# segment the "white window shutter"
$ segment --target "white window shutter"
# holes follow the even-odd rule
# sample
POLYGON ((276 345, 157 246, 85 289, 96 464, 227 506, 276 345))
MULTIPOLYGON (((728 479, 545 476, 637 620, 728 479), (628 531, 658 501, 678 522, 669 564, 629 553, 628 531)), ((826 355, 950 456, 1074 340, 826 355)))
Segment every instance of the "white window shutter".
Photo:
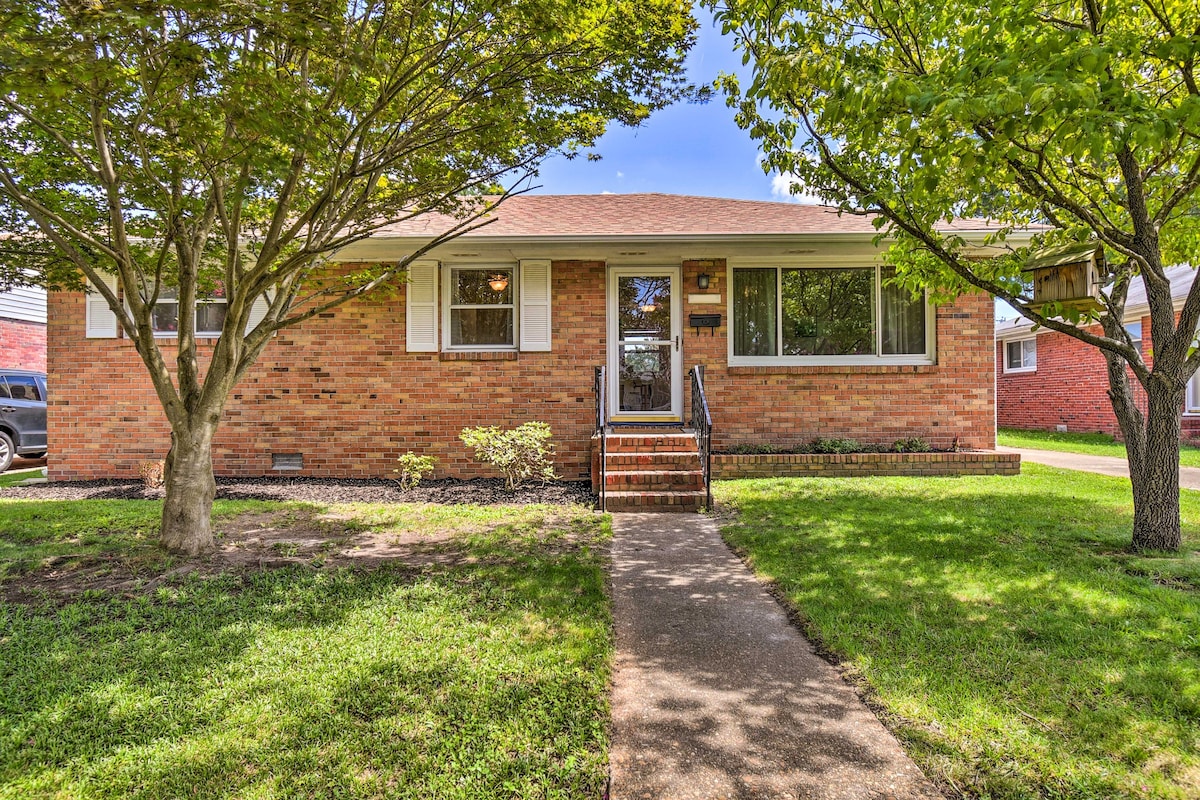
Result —
POLYGON ((265 296, 260 296, 253 301, 248 317, 245 333, 248 334, 255 329, 268 313, 270 306, 270 300, 265 296))
MULTIPOLYGON (((116 314, 112 311, 103 295, 93 289, 89 288, 86 295, 85 328, 85 334, 87 338, 116 338, 118 334, 118 323, 116 314)), ((115 293, 117 289, 117 278, 113 275, 101 275, 106 285, 115 293)))
POLYGON ((438 261, 414 261, 408 265, 408 281, 406 285, 406 349, 410 352, 436 352, 438 348, 438 261))
POLYGON ((547 260, 521 260, 520 265, 519 285, 520 295, 520 351, 551 351, 552 298, 551 293, 551 262, 547 260))

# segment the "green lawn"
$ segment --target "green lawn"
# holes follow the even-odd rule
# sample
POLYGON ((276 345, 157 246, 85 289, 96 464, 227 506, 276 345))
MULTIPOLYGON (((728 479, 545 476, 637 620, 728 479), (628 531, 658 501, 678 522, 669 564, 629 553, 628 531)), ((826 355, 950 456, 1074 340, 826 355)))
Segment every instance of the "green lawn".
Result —
MULTIPOLYGON (((275 514, 273 525, 320 515, 322 529, 382 543, 430 539, 417 561, 335 567, 318 556, 298 566, 188 575, 145 591, 89 591, 65 603, 47 594, 45 604, 0 603, 0 798, 332 797, 347 798, 598 798, 607 772, 607 687, 612 644, 604 571, 609 530, 604 518, 585 509, 386 506, 319 507, 217 502, 218 529, 237 523, 237 513, 275 514)), ((160 503, 144 501, 0 502, 0 591, 53 569, 84 568, 119 560, 124 570, 149 579, 175 564, 152 545, 160 503)))
POLYGON ((30 478, 41 477, 40 471, 35 471, 22 470, 0 473, 0 488, 11 486, 30 478))
POLYGON ((723 532, 761 574, 777 582, 816 638, 857 676, 920 766, 955 794, 983 798, 1200 798, 1200 495, 1184 493, 1185 554, 1137 556, 1128 552, 1132 508, 1127 480, 1026 465, 1020 477, 743 480, 716 484, 717 499, 738 512, 723 532))
MULTIPOLYGON (((1112 436, 1100 433, 1063 433, 999 428, 997 434, 997 443, 1002 446, 1071 452, 1091 455, 1117 457, 1123 459, 1127 457, 1124 444, 1116 441, 1112 436)), ((1183 467, 1200 467, 1200 448, 1185 446, 1181 448, 1180 460, 1183 467)))

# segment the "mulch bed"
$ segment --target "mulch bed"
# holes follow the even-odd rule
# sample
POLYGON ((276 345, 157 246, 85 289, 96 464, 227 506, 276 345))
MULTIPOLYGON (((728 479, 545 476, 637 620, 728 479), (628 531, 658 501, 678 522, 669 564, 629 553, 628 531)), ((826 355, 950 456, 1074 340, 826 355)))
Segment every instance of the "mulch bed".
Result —
MULTIPOLYGON (((510 492, 502 479, 427 480, 415 489, 401 491, 394 481, 379 479, 352 480, 296 477, 292 478, 217 478, 217 498, 328 503, 417 503, 495 505, 515 504, 592 505, 595 501, 588 481, 561 481, 543 485, 527 485, 510 492)), ((55 482, 31 486, 0 489, 0 498, 17 498, 43 500, 121 499, 162 499, 163 489, 146 489, 141 481, 96 480, 55 482)))

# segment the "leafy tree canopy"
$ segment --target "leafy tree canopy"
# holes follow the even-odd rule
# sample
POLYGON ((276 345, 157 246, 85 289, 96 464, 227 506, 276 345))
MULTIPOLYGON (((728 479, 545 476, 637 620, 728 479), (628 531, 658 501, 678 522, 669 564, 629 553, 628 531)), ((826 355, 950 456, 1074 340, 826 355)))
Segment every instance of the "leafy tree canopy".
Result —
POLYGON ((1163 264, 1196 261, 1200 224, 1195 192, 1200 183, 1200 95, 1195 64, 1200 51, 1200 6, 1190 1, 1041 2, 1014 0, 985 4, 965 2, 791 0, 781 3, 732 0, 715 9, 726 30, 735 32, 755 73, 747 87, 728 76, 724 84, 740 111, 739 121, 763 144, 764 168, 797 176, 797 185, 853 212, 883 212, 879 225, 899 241, 893 255, 912 285, 934 285, 947 297, 972 286, 987 289, 1021 306, 1024 299, 1019 270, 1027 254, 1023 251, 986 263, 963 261, 964 242, 937 227, 954 217, 983 217, 1007 226, 1050 225, 1054 231, 1036 238, 1033 245, 1098 237, 1118 266, 1114 299, 1123 303, 1125 280, 1140 271, 1157 281, 1163 264))

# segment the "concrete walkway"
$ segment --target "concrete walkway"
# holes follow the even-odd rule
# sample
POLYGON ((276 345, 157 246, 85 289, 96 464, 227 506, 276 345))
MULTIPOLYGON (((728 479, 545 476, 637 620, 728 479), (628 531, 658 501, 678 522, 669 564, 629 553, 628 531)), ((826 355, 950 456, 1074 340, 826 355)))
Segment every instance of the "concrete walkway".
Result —
MULTIPOLYGON (((1119 477, 1129 478, 1128 466, 1125 459, 1065 452, 996 446, 997 452, 1012 453, 1020 453, 1021 460, 1060 468, 1091 472, 1119 477)), ((1180 467, 1180 487, 1200 491, 1200 468, 1190 467, 1180 467)))
POLYGON ((619 514, 613 516, 613 580, 617 651, 613 693, 612 794, 613 799, 652 798, 679 800, 730 798, 789 798, 793 800, 895 800, 943 798, 904 753, 893 736, 789 622, 781 608, 723 543, 712 520, 694 514, 619 514))

